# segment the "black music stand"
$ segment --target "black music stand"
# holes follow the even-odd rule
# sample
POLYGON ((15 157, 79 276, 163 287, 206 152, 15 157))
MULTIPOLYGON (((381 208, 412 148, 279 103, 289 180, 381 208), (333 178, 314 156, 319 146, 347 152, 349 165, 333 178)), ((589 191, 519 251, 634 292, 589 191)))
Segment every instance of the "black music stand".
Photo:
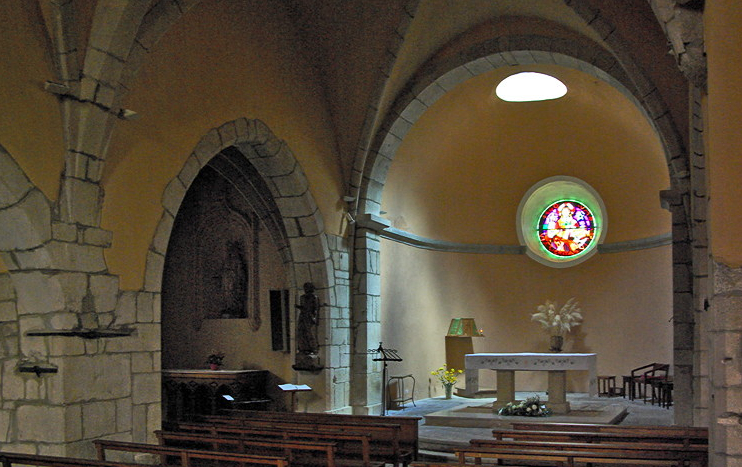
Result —
POLYGON ((382 407, 381 416, 386 416, 386 404, 387 399, 386 395, 387 373, 387 362, 392 361, 400 362, 403 359, 398 355, 396 350, 392 349, 383 349, 381 341, 377 349, 369 349, 368 353, 374 353, 379 354, 379 357, 373 359, 373 361, 383 361, 382 386, 382 390, 381 394, 382 398, 382 407))

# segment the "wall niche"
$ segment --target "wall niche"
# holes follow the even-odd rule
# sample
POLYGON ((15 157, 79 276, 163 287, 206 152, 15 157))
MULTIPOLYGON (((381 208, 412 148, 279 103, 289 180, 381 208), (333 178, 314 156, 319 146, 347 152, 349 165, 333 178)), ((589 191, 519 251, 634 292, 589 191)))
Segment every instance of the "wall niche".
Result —
POLYGON ((200 328, 204 319, 249 319, 254 330, 260 328, 260 288, 259 253, 260 223, 257 215, 237 187, 213 168, 207 165, 196 178, 185 196, 175 220, 166 256, 163 280, 163 308, 182 310, 190 310, 193 327, 200 328))

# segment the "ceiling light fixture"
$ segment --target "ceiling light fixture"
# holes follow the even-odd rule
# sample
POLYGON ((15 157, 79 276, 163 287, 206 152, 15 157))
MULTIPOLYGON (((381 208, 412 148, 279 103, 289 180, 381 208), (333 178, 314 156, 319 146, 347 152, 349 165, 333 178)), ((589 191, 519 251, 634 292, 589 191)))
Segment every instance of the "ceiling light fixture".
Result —
POLYGON ((521 72, 509 76, 501 81, 497 86, 495 91, 497 96, 504 101, 513 102, 527 102, 557 99, 564 96, 567 92, 567 88, 561 81, 554 77, 542 73, 532 72, 521 72))

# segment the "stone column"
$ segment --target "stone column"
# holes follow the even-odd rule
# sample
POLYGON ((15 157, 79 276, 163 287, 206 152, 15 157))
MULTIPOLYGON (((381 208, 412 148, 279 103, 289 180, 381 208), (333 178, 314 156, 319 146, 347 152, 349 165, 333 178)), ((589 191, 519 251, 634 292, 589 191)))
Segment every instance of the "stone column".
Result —
POLYGON ((380 241, 378 235, 371 230, 359 227, 356 231, 355 258, 353 274, 353 294, 352 325, 354 330, 352 343, 351 390, 351 403, 354 414, 379 414, 381 400, 381 365, 373 360, 373 355, 369 353, 369 349, 377 348, 380 341, 380 323, 379 319, 380 305, 380 241))
POLYGON ((695 346, 694 335, 692 252, 691 240, 685 213, 686 206, 688 202, 688 194, 679 190, 668 190, 661 193, 662 205, 672 213, 672 226, 673 296, 673 324, 674 388, 675 422, 681 425, 693 425, 693 366, 695 346))
POLYGON ((711 406, 712 423, 710 427, 711 444, 712 448, 710 465, 716 466, 739 465, 734 461, 742 455, 742 369, 740 365, 742 350, 742 268, 732 268, 715 262, 713 277, 714 293, 710 303, 711 323, 709 331, 712 343, 710 373, 712 385, 711 406))

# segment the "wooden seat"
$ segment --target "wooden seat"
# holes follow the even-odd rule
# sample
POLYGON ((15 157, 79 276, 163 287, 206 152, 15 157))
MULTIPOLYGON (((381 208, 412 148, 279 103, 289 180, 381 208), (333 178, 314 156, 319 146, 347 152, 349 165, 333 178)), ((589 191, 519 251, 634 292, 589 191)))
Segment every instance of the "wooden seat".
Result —
POLYGON ((598 389, 598 396, 601 397, 602 396, 611 397, 614 395, 616 384, 616 377, 612 375, 597 375, 598 389))
POLYGON ((631 374, 628 378, 624 377, 624 385, 628 384, 629 399, 633 400, 640 398, 645 402, 652 397, 650 393, 648 396, 647 388, 651 386, 652 382, 663 380, 668 380, 669 364, 657 363, 656 362, 639 367, 632 370, 631 374))
POLYGON ((666 408, 672 407, 673 400, 672 396, 673 386, 673 382, 670 376, 666 380, 662 379, 655 380, 651 382, 651 402, 654 406, 655 401, 660 406, 666 408))
POLYGON ((412 402, 413 406, 416 406, 414 399, 415 383, 415 377, 411 374, 401 376, 390 376, 387 382, 390 406, 394 405, 403 409, 405 408, 405 402, 412 402), (396 386, 396 397, 391 393, 392 386, 396 386))

